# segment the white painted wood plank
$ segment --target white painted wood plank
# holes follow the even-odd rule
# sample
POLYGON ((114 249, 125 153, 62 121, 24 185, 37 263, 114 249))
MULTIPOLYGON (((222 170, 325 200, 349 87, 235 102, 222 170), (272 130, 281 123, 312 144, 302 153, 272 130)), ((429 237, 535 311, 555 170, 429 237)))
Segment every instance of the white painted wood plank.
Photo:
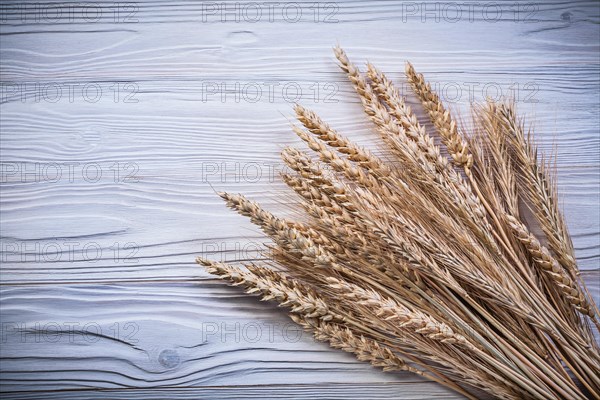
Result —
MULTIPOLYGON (((430 399, 446 399, 453 398, 452 394, 439 385, 422 382, 418 383, 409 380, 399 383, 361 383, 328 384, 244 386, 209 387, 205 386, 185 388, 151 389, 102 390, 44 391, 44 399, 53 399, 68 400, 72 399, 83 400, 101 399, 106 398, 127 400, 134 399, 163 400, 166 396, 170 399, 204 399, 227 400, 254 399, 290 399, 307 400, 320 399, 345 400, 349 398, 354 398, 378 400, 383 399, 407 400, 430 399)), ((21 400, 30 399, 38 399, 39 393, 33 392, 15 392, 5 395, 7 399, 21 400)))
POLYGON ((587 280, 596 294, 599 286, 600 244, 600 148, 598 96, 600 12, 595 1, 533 3, 499 3, 502 19, 485 3, 477 2, 455 22, 442 8, 450 2, 338 1, 330 10, 320 3, 318 22, 314 20, 314 2, 297 2, 304 16, 293 24, 276 8, 273 22, 265 15, 257 22, 222 20, 210 2, 178 1, 145 1, 115 9, 114 2, 94 2, 102 11, 98 22, 75 6, 67 18, 55 22, 46 4, 64 7, 64 1, 37 3, 2 2, 0 27, 1 195, 0 271, 2 280, 2 321, 8 315, 15 322, 97 322, 107 329, 114 323, 138 322, 143 336, 138 348, 105 337, 94 343, 3 343, 1 390, 43 390, 23 393, 20 398, 77 398, 196 397, 225 398, 255 397, 332 398, 449 398, 448 391, 405 375, 382 374, 318 343, 212 343, 208 357, 206 345, 198 345, 198 324, 221 312, 220 321, 287 321, 279 312, 211 282, 189 283, 203 275, 192 261, 201 252, 225 261, 253 258, 264 237, 244 219, 227 210, 212 189, 242 192, 272 208, 287 212, 278 202, 284 187, 274 179, 282 146, 298 143, 287 126, 294 100, 318 111, 329 123, 359 142, 373 147, 374 137, 355 97, 332 58, 331 46, 339 41, 359 64, 369 59, 402 85, 403 61, 412 60, 456 110, 464 110, 469 101, 496 93, 518 95, 520 109, 533 114, 541 147, 549 151, 556 142, 559 189, 581 268, 595 271, 587 280), (135 389, 116 392, 65 392, 61 390, 94 387, 135 389), (179 387, 159 394, 140 389, 166 385, 179 387), (82 87, 103 90, 96 103, 93 90, 83 96, 82 87), (170 369, 163 365, 174 362, 173 348, 179 356, 179 365, 170 369), (244 381, 267 386, 239 389, 244 381), (61 177, 52 183, 55 167, 63 168, 61 177), (55 102, 52 89, 58 87, 63 91, 55 102), (334 10, 335 23, 322 22, 334 10), (283 90, 301 88, 301 97, 283 90), (97 183, 93 177, 96 170, 103 172, 97 183), (263 90, 255 103, 255 87, 263 90))

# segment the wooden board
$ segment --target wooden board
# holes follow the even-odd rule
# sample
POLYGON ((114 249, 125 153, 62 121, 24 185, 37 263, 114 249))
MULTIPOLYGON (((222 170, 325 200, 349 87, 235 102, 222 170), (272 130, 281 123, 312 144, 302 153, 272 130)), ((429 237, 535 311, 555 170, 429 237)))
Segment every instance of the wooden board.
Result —
POLYGON ((530 115, 543 150, 556 149, 559 190, 581 268, 596 298, 600 287, 600 212, 599 57, 600 11, 595 1, 497 2, 461 2, 459 15, 454 2, 349 1, 324 3, 304 2, 282 3, 155 1, 128 3, 3 2, 0 8, 1 151, 1 309, 2 335, 0 388, 4 398, 397 398, 409 399, 452 398, 451 392, 407 374, 381 373, 302 334, 295 340, 296 331, 279 309, 253 300, 211 279, 192 262, 201 253, 223 261, 253 259, 265 238, 245 219, 227 210, 215 193, 216 189, 243 193, 282 213, 289 211, 280 201, 284 189, 276 174, 282 167, 277 154, 287 144, 300 144, 288 128, 294 101, 313 109, 341 132, 383 154, 349 84, 337 68, 331 49, 338 41, 356 63, 373 62, 406 90, 401 74, 408 59, 429 79, 454 110, 464 113, 469 102, 491 97, 516 96, 519 108, 530 115))

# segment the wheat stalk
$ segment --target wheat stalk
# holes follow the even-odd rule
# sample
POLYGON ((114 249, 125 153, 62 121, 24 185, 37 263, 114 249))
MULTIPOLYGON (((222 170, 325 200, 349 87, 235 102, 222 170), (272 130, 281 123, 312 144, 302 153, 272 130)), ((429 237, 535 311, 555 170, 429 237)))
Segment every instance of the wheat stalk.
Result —
POLYGON ((369 63, 364 75, 338 46, 333 52, 360 99, 364 111, 391 152, 392 161, 358 145, 323 121, 315 112, 296 104, 294 111, 300 124, 291 129, 319 159, 290 146, 280 154, 289 171, 281 174, 282 180, 299 196, 286 202, 303 215, 302 222, 278 217, 241 195, 220 193, 228 206, 253 221, 272 241, 265 251, 266 265, 231 266, 198 257, 198 261, 210 273, 288 309, 291 318, 318 339, 387 371, 404 371, 421 375, 474 400, 484 392, 493 397, 505 399, 571 399, 600 398, 600 350, 589 325, 598 324, 597 307, 581 280, 572 245, 547 166, 538 161, 537 151, 511 103, 489 103, 473 107, 473 130, 459 131, 456 121, 423 77, 408 62, 405 76, 436 131, 429 132, 387 76, 369 63), (522 217, 524 207, 530 207, 545 237, 536 237, 531 222, 522 217), (434 135, 438 135, 450 156, 449 160, 435 143, 434 135))

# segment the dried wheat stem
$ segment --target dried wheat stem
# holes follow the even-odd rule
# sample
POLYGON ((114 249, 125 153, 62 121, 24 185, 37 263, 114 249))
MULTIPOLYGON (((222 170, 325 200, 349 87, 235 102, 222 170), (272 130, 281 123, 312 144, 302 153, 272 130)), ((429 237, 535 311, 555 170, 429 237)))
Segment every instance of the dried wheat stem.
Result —
POLYGON ((347 155, 349 160, 356 162, 365 168, 381 176, 386 177, 391 174, 391 169, 378 158, 369 151, 357 146, 334 130, 317 115, 313 112, 299 105, 295 105, 295 110, 298 120, 312 133, 328 145, 335 148, 341 153, 347 155))
POLYGON ((317 163, 313 162, 307 154, 295 148, 287 146, 282 150, 281 156, 286 165, 304 178, 312 180, 319 184, 325 183, 329 186, 333 185, 329 177, 326 176, 326 171, 317 163))
POLYGON ((409 283, 419 286, 423 284, 421 277, 418 273, 408 267, 404 261, 394 256, 387 251, 386 245, 370 232, 362 229, 363 225, 359 216, 348 215, 348 219, 342 218, 337 218, 314 204, 304 205, 309 215, 313 216, 319 225, 319 229, 330 236, 336 238, 336 241, 342 249, 335 253, 345 264, 360 272, 368 271, 384 281, 409 283))
POLYGON ((302 152, 290 147, 283 149, 282 156, 286 164, 292 169, 297 172, 299 176, 294 176, 285 173, 281 174, 282 178, 286 184, 302 197, 309 201, 314 202, 325 208, 328 212, 332 212, 341 217, 347 217, 347 213, 354 213, 356 209, 347 193, 344 184, 334 177, 325 177, 323 170, 316 165, 302 152))
POLYGON ((387 320, 396 321, 400 323, 400 328, 411 329, 415 332, 431 339, 437 340, 443 343, 460 345, 466 349, 473 351, 477 349, 463 336, 454 332, 452 328, 443 322, 439 322, 430 316, 417 310, 412 310, 405 306, 389 298, 384 297, 375 291, 366 289, 351 283, 330 276, 327 281, 332 289, 336 290, 342 295, 350 300, 354 300, 373 309, 376 315, 387 320))
MULTIPOLYGON (((548 241, 548 245, 561 265, 566 269, 572 279, 576 281, 588 300, 591 309, 596 317, 600 312, 598 308, 586 287, 585 283, 579 277, 580 273, 574 255, 573 246, 563 217, 558 207, 556 188, 549 178, 546 169, 538 164, 536 148, 530 139, 525 136, 523 124, 517 118, 515 113, 514 104, 504 104, 499 106, 499 114, 509 129, 517 174, 521 180, 521 191, 523 196, 533 204, 536 216, 548 241)), ((598 319, 593 322, 598 326, 598 319)), ((591 337, 589 331, 587 335, 591 337)))
POLYGON ((321 341, 328 342, 330 346, 353 354, 361 361, 370 362, 373 366, 381 368, 385 371, 390 371, 399 370, 411 372, 437 382, 456 391, 469 399, 475 400, 478 399, 447 378, 440 374, 434 375, 420 370, 409 365, 388 348, 380 345, 377 341, 367 338, 362 335, 355 335, 350 329, 334 324, 313 319, 308 319, 298 315, 291 315, 292 319, 306 330, 313 333, 316 339, 321 341))
POLYGON ((303 259, 317 267, 334 270, 349 276, 354 276, 353 272, 345 266, 339 264, 336 260, 335 254, 330 253, 326 248, 333 247, 331 240, 320 233, 304 225, 298 224, 290 226, 289 222, 276 218, 271 214, 263 210, 254 202, 247 200, 244 196, 221 193, 221 195, 227 202, 230 207, 236 210, 242 215, 250 217, 253 222, 261 227, 276 243, 290 251, 300 253, 303 259))
POLYGON ((300 196, 302 223, 277 217, 242 196, 221 193, 228 206, 247 216, 274 240, 266 268, 252 265, 243 268, 197 259, 208 271, 231 283, 291 309, 292 318, 321 339, 385 370, 405 370, 414 372, 468 396, 476 387, 502 399, 584 399, 584 392, 600 399, 600 350, 591 333, 590 321, 600 327, 597 310, 580 278, 568 232, 557 205, 555 189, 544 165, 538 165, 536 150, 514 112, 514 105, 492 104, 474 109, 474 134, 468 141, 429 84, 408 64, 405 70, 409 81, 453 159, 445 157, 388 77, 369 64, 365 77, 338 47, 335 55, 358 94, 364 110, 391 151, 392 164, 342 136, 311 111, 297 105, 294 110, 302 126, 293 126, 294 131, 320 159, 288 147, 281 152, 284 162, 294 173, 282 173, 283 181, 300 196), (524 203, 532 208, 548 240, 548 250, 531 232, 532 228, 518 217, 524 203))
POLYGON ((506 123, 501 119, 499 109, 494 103, 489 102, 484 106, 479 108, 476 112, 478 116, 478 122, 482 129, 483 133, 480 138, 487 155, 488 179, 495 183, 497 188, 497 197, 504 202, 500 204, 512 215, 518 217, 519 215, 519 201, 517 191, 517 184, 515 175, 512 165, 512 158, 510 152, 509 139, 506 133, 506 123))
MULTIPOLYGON (((401 159, 408 165, 416 165, 423 169, 423 176, 432 180, 424 190, 424 195, 429 197, 443 207, 448 207, 461 216, 466 224, 472 229, 489 245, 494 246, 494 241, 489 232, 490 228, 486 218, 486 211, 478 199, 458 174, 450 168, 444 167, 444 161, 435 157, 435 147, 429 147, 432 143, 427 141, 427 137, 417 134, 411 139, 402 125, 397 123, 385 107, 380 103, 372 89, 361 74, 357 67, 350 62, 343 50, 336 48, 335 52, 341 67, 345 71, 360 97, 364 107, 365 111, 378 128, 383 138, 391 144, 401 159)), ((422 179, 421 184, 427 181, 422 179)))
POLYGON ((356 337, 349 328, 342 328, 334 324, 307 318, 303 316, 291 315, 292 319, 307 330, 313 331, 316 338, 321 341, 327 341, 333 347, 355 354, 359 360, 368 362, 377 367, 383 368, 384 371, 391 371, 396 370, 409 371, 417 374, 422 375, 422 371, 410 366, 402 359, 398 357, 387 348, 382 347, 375 341, 366 338, 363 336, 356 337))
MULTIPOLYGON (((345 189, 343 186, 333 194, 343 193, 346 202, 334 204, 334 199, 329 198, 326 194, 321 192, 306 179, 301 177, 292 177, 283 173, 283 180, 298 193, 307 200, 309 204, 302 204, 308 214, 315 218, 315 228, 329 237, 336 238, 334 242, 338 245, 336 249, 330 248, 333 253, 339 256, 344 255, 346 262, 353 264, 362 260, 368 260, 368 266, 374 268, 376 272, 385 274, 384 278, 391 278, 403 280, 408 279, 418 285, 422 284, 419 274, 408 268, 401 259, 394 258, 385 248, 385 243, 380 242, 375 234, 369 231, 369 226, 362 221, 364 217, 355 206, 354 202, 359 203, 358 198, 369 199, 369 204, 377 207, 377 202, 371 193, 351 199, 345 196, 345 189)), ((333 192, 325 188, 324 192, 333 192)))
POLYGON ((346 74, 353 85, 360 98, 366 113, 375 124, 383 139, 390 143, 392 148, 402 161, 407 161, 409 166, 413 162, 419 165, 431 174, 435 174, 435 169, 433 165, 425 159, 423 154, 416 143, 408 138, 405 130, 402 125, 396 123, 389 111, 379 101, 376 94, 355 65, 350 62, 346 54, 341 48, 337 47, 334 51, 342 69, 346 74))
MULTIPOLYGON (((326 154, 325 152, 326 150, 325 148, 321 146, 315 145, 312 146, 312 147, 317 150, 318 150, 322 152, 326 154), (320 148, 320 150, 319 150, 319 146, 320 148)), ((484 281, 479 280, 482 282, 484 281)))
POLYGON ((321 191, 307 180, 303 178, 286 174, 281 174, 282 178, 285 183, 299 195, 310 203, 317 207, 328 215, 335 216, 336 219, 347 222, 353 221, 354 217, 350 214, 355 207, 349 202, 341 203, 334 197, 328 195, 325 190, 321 191))
MULTIPOLYGON (((346 188, 343 183, 336 179, 336 177, 326 177, 324 172, 320 167, 310 160, 306 154, 294 148, 288 147, 283 150, 282 155, 285 163, 293 170, 297 172, 307 189, 300 189, 301 192, 305 192, 310 186, 311 195, 315 192, 322 192, 329 197, 330 200, 335 203, 351 212, 355 210, 349 197, 346 188)), ((297 179, 288 181, 292 184, 292 188, 296 191, 297 179)), ((282 174, 289 176, 288 174, 282 174)))
MULTIPOLYGON (((390 259, 381 258, 378 254, 383 251, 375 241, 373 235, 363 233, 359 228, 359 224, 356 217, 340 206, 334 204, 321 193, 319 198, 313 196, 313 190, 298 178, 286 177, 284 174, 284 179, 291 187, 310 202, 303 205, 308 214, 318 221, 314 228, 328 237, 335 238, 332 243, 324 246, 327 250, 351 264, 361 260, 357 256, 370 261, 371 265, 387 275, 399 278, 397 269, 390 269, 393 264, 390 259)), ((420 282, 418 275, 404 267, 405 278, 409 276, 414 282, 420 282)), ((397 266, 402 264, 396 261, 397 266)))
MULTIPOLYGON (((518 375, 522 373, 517 369, 512 370, 506 367, 497 359, 492 357, 483 350, 475 346, 465 337, 455 332, 451 327, 444 323, 436 320, 430 316, 417 310, 412 310, 390 298, 386 298, 375 291, 363 288, 336 278, 331 277, 327 279, 331 288, 332 288, 351 301, 365 306, 373 310, 376 315, 386 321, 399 322, 399 326, 405 332, 412 335, 413 333, 446 344, 457 345, 486 360, 492 368, 496 368, 509 379, 518 380, 524 391, 546 398, 550 395, 544 391, 544 384, 537 380, 538 385, 533 385, 518 375)), ((491 370, 479 364, 478 368, 485 369, 488 374, 504 384, 509 382, 505 379, 497 375, 491 370)))
POLYGON ((273 274, 265 274, 261 276, 252 272, 247 272, 237 267, 204 259, 198 258, 196 262, 205 267, 208 272, 230 282, 234 286, 240 285, 245 287, 248 294, 260 294, 263 300, 276 300, 280 306, 290 308, 291 312, 301 314, 309 318, 318 318, 324 321, 333 321, 342 322, 346 319, 328 308, 327 302, 312 289, 298 282, 289 280, 281 275, 273 274))
POLYGON ((424 108, 428 113, 432 122, 437 129, 450 154, 457 165, 463 166, 467 172, 471 167, 473 163, 473 158, 469 151, 468 145, 462 138, 458 132, 456 121, 452 117, 449 111, 446 110, 438 96, 431 88, 430 84, 426 82, 422 74, 417 74, 411 63, 407 62, 405 71, 409 82, 424 108))
POLYGON ((320 266, 330 266, 333 258, 328 253, 323 246, 334 247, 334 245, 330 239, 311 228, 301 223, 293 223, 276 217, 264 210, 256 203, 247 199, 241 195, 235 195, 223 192, 218 194, 226 201, 227 205, 242 215, 250 217, 251 221, 257 225, 279 245, 292 251, 300 252, 304 258, 320 266))
POLYGON ((551 256, 549 252, 529 231, 525 225, 512 216, 507 215, 506 220, 515 236, 526 248, 537 266, 552 279, 568 301, 579 311, 583 314, 595 319, 594 311, 590 306, 584 295, 578 288, 576 284, 568 275, 560 264, 551 256))
POLYGON ((490 233, 492 229, 486 217, 487 213, 485 208, 479 199, 473 192, 468 183, 449 165, 446 157, 442 156, 438 148, 431 137, 427 134, 424 127, 420 125, 415 115, 386 75, 375 68, 372 64, 368 64, 368 74, 373 83, 373 87, 376 93, 388 104, 390 111, 402 125, 405 129, 407 137, 416 143, 428 160, 435 165, 436 171, 443 175, 452 186, 452 188, 460 194, 463 200, 471 210, 476 222, 475 226, 471 225, 472 229, 476 230, 484 238, 486 243, 492 247, 497 254, 499 249, 490 233))
MULTIPOLYGON (((316 318, 324 322, 331 321, 341 323, 345 321, 344 317, 334 312, 327 306, 326 301, 311 289, 297 282, 289 280, 279 273, 265 268, 249 266, 250 273, 235 267, 198 258, 197 262, 206 267, 207 271, 229 281, 234 285, 243 285, 250 294, 260 293, 264 300, 275 300, 282 306, 291 308, 292 313, 296 314, 296 321, 316 318)), ((333 346, 344 346, 350 351, 354 352, 364 360, 371 361, 377 366, 391 369, 400 368, 415 372, 458 390, 451 382, 426 375, 419 371, 409 367, 403 361, 399 363, 394 359, 389 359, 390 355, 394 357, 392 353, 376 351, 382 347, 372 348, 355 341, 348 334, 335 337, 333 346)), ((318 332, 320 340, 326 339, 331 330, 325 329, 318 332)), ((368 341, 367 345, 377 342, 368 341)))
POLYGON ((331 166, 336 171, 344 174, 347 178, 352 180, 365 187, 369 187, 378 186, 383 188, 383 186, 377 183, 377 178, 363 169, 354 165, 349 161, 340 157, 336 154, 329 150, 325 144, 316 140, 306 132, 297 126, 293 126, 292 129, 299 137, 307 143, 309 147, 318 154, 321 160, 331 166))
MULTIPOLYGON (((486 292, 490 296, 490 300, 499 304, 503 304, 513 310, 519 310, 520 315, 530 315, 531 309, 517 298, 507 296, 504 292, 504 288, 494 281, 489 279, 484 273, 469 262, 462 262, 453 250, 443 244, 444 242, 431 237, 422 227, 414 223, 401 214, 390 214, 385 208, 385 203, 380 202, 378 206, 381 212, 379 218, 372 218, 365 221, 373 232, 379 236, 381 240, 388 244, 390 249, 406 259, 411 267, 418 271, 427 271, 428 275, 444 278, 444 282, 458 290, 461 286, 452 278, 453 274, 457 279, 486 292), (385 219, 384 215, 394 215, 393 219, 385 219), (451 271, 452 275, 445 271, 446 267, 451 271)), ((366 207, 373 203, 378 204, 371 193, 361 193, 360 198, 367 202, 366 207)), ((476 249, 472 242, 472 251, 476 249)), ((435 217, 442 218, 441 214, 435 217)))
POLYGON ((368 63, 368 75, 372 82, 372 86, 377 95, 381 97, 389 107, 390 112, 401 124, 405 130, 407 137, 416 143, 429 160, 436 163, 438 170, 445 170, 449 165, 446 157, 442 156, 437 145, 435 145, 433 138, 430 137, 423 126, 421 126, 416 116, 411 109, 406 103, 398 91, 384 73, 376 69, 372 64, 368 63))

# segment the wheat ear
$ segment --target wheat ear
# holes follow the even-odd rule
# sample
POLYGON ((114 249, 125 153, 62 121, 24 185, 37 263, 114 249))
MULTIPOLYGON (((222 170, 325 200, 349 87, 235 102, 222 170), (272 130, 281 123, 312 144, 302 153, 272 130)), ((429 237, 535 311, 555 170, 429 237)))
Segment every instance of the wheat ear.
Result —
POLYGON ((464 167, 468 172, 473 163, 473 158, 469 151, 468 145, 462 138, 458 132, 456 121, 453 119, 449 111, 445 109, 439 97, 431 88, 430 84, 426 82, 422 74, 416 72, 411 63, 407 61, 405 71, 407 78, 415 93, 418 97, 422 105, 429 115, 431 121, 437 129, 443 141, 454 161, 458 165, 464 167))
POLYGON ((336 313, 332 312, 328 306, 326 301, 319 296, 314 290, 298 282, 289 280, 280 274, 275 280, 274 275, 268 276, 269 275, 260 276, 255 273, 243 270, 233 266, 200 258, 196 262, 205 267, 206 271, 211 274, 216 275, 236 286, 241 285, 245 287, 248 294, 260 294, 263 300, 274 300, 278 302, 280 306, 290 308, 292 313, 302 314, 308 318, 318 318, 324 321, 332 321, 343 322, 346 318, 336 313))
POLYGON ((516 238, 527 248, 535 263, 542 271, 550 276, 552 280, 559 288, 567 300, 579 311, 583 314, 595 319, 595 315, 594 311, 590 306, 582 291, 578 288, 576 283, 570 278, 563 268, 558 262, 539 241, 534 235, 530 233, 526 226, 515 218, 507 215, 506 219, 516 238))

